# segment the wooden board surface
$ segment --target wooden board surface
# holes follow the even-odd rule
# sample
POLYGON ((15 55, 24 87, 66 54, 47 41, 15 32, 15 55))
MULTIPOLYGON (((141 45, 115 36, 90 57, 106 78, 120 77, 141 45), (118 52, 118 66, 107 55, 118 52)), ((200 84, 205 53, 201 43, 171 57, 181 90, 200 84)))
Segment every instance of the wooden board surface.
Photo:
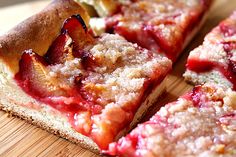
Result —
MULTIPOLYGON (((98 156, 76 145, 71 143, 68 141, 53 135, 34 126, 29 124, 24 121, 14 117, 10 117, 9 115, 2 111, 0 111, 0 156, 12 157, 19 156, 27 156, 31 157, 36 156, 57 156, 68 157, 72 156, 85 157, 93 157, 98 156)), ((175 100, 181 95, 193 87, 187 84, 183 80, 182 75, 185 69, 184 67, 189 51, 201 44, 205 35, 215 26, 223 19, 227 17, 236 7, 236 0, 216 0, 215 5, 214 5, 207 21, 199 33, 198 33, 174 66, 174 70, 168 77, 168 86, 167 91, 160 99, 157 103, 151 110, 145 118, 146 120, 159 109, 163 105, 167 103, 175 100)), ((12 27, 24 19, 37 12, 49 3, 48 1, 44 1, 40 2, 33 2, 0 9, 0 34, 5 32, 12 27)))

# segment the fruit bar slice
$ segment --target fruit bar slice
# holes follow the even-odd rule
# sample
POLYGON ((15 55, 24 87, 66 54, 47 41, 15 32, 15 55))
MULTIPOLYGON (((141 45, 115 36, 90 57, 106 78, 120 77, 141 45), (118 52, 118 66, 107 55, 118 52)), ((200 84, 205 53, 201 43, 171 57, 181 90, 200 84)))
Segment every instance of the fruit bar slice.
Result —
MULTIPOLYGON (((164 82, 162 82, 171 68, 171 61, 167 58, 142 48, 125 40, 124 38, 118 35, 103 34, 102 36, 94 38, 90 30, 87 29, 85 23, 80 15, 74 15, 65 21, 59 36, 54 35, 55 39, 48 48, 46 52, 37 53, 37 49, 34 49, 35 45, 39 47, 46 42, 39 39, 43 36, 48 35, 47 28, 43 33, 39 30, 34 30, 35 34, 27 38, 30 42, 32 47, 24 46, 25 50, 19 59, 11 60, 8 58, 6 46, 14 48, 17 45, 9 45, 10 42, 1 42, 2 47, 1 52, 1 82, 0 87, 4 92, 0 92, 0 104, 3 109, 28 120, 35 124, 92 150, 97 151, 101 149, 107 149, 109 143, 115 140, 132 128, 156 99, 164 91, 164 82), (41 37, 36 39, 32 37, 41 37), (18 65, 14 68, 12 65, 18 65)), ((25 39, 27 34, 21 34, 25 39)), ((13 48, 12 54, 16 53, 13 48)))
POLYGON ((181 52, 197 31, 200 27, 204 20, 207 12, 212 4, 212 0, 144 0, 137 0, 133 1, 132 0, 128 1, 120 2, 119 12, 115 14, 104 19, 105 24, 101 24, 103 20, 94 20, 90 23, 95 30, 99 30, 105 26, 106 31, 110 32, 114 32, 124 37, 129 41, 136 43, 141 46, 150 50, 160 53, 160 51, 173 61, 175 61, 181 52))
POLYGON ((236 12, 234 12, 229 18, 223 21, 206 36, 202 45, 192 51, 189 56, 186 67, 188 68, 184 75, 185 79, 190 82, 194 84, 200 84, 206 82, 214 82, 236 90, 236 49, 236 12))
POLYGON ((221 157, 223 156, 232 157, 236 156, 236 92, 213 85, 207 84, 205 85, 196 87, 189 93, 179 98, 176 102, 170 103, 163 107, 148 121, 139 125, 132 132, 115 143, 110 144, 109 151, 105 151, 110 155, 140 157, 180 157, 187 156, 196 157, 194 156, 203 157, 221 157))

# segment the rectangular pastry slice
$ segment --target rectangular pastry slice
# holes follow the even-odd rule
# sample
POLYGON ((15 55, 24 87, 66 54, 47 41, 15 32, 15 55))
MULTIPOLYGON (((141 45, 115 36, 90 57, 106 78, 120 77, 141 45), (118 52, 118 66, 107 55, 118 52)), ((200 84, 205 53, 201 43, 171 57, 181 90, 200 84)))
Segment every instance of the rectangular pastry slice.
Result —
POLYGON ((210 84, 207 84, 195 87, 192 91, 181 97, 176 102, 170 103, 163 107, 148 121, 139 125, 129 134, 121 139, 116 143, 110 144, 108 154, 127 157, 131 156, 134 157, 181 157, 185 156, 192 157, 232 157, 236 156, 236 92, 210 84))
POLYGON ((103 31, 112 32, 116 33, 124 37, 128 40, 150 50, 164 53, 167 57, 173 61, 175 61, 182 51, 186 46, 200 27, 204 20, 210 7, 212 4, 212 0, 137 0, 135 1, 129 0, 124 2, 120 2, 119 10, 114 14, 105 18, 101 19, 92 19, 91 26, 99 33, 103 31))
POLYGON ((171 68, 171 61, 167 58, 161 55, 154 53, 129 42, 119 35, 104 34, 99 37, 94 37, 91 32, 86 26, 84 19, 88 17, 84 11, 77 3, 72 0, 56 0, 44 10, 28 19, 13 29, 4 36, 0 37, 0 89, 5 92, 0 92, 0 108, 29 121, 51 132, 59 135, 92 150, 97 152, 102 149, 107 149, 108 145, 128 131, 137 123, 148 108, 155 102, 157 97, 164 91, 164 82, 162 82, 171 68))
POLYGON ((223 85, 229 88, 236 89, 236 70, 235 72, 236 64, 236 11, 230 17, 223 21, 216 27, 206 36, 202 45, 192 51, 189 56, 187 62, 187 70, 184 75, 185 79, 189 82, 195 84, 199 84, 207 82, 212 82, 223 85))

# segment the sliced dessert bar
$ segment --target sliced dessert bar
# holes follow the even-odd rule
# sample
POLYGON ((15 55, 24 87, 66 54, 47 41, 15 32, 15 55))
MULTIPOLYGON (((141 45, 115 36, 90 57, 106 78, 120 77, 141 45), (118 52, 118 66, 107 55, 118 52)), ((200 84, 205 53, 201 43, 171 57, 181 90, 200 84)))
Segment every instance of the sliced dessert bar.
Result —
POLYGON ((154 0, 130 0, 126 1, 120 2, 119 10, 114 14, 105 18, 99 20, 93 19, 91 23, 92 27, 100 33, 102 29, 108 32, 113 32, 119 34, 124 37, 128 40, 150 50, 163 53, 171 60, 175 61, 182 51, 186 46, 200 27, 203 22, 212 3, 212 0, 154 0))
POLYGON ((232 157, 236 156, 236 92, 213 85, 209 84, 195 87, 191 92, 181 97, 175 102, 168 104, 160 109, 149 121, 139 125, 132 132, 115 143, 110 144, 109 149, 106 153, 113 155, 128 157, 130 156, 135 157, 181 157, 185 156, 198 157, 232 157))
POLYGON ((185 79, 190 82, 194 84, 201 84, 207 82, 212 82, 223 85, 229 88, 236 89, 236 11, 230 17, 223 21, 216 27, 206 36, 202 45, 192 51, 189 56, 187 62, 187 70, 184 75, 185 79))
POLYGON ((68 13, 68 8, 72 5, 79 9, 71 14, 83 12, 80 6, 73 1, 56 0, 52 3, 53 7, 42 12, 34 16, 22 23, 0 39, 0 89, 5 92, 0 92, 0 107, 5 110, 21 117, 37 125, 94 151, 102 149, 107 149, 109 143, 114 141, 128 131, 137 123, 148 108, 155 102, 157 98, 164 90, 164 82, 162 82, 171 68, 171 62, 168 58, 140 47, 127 41, 122 37, 118 35, 103 34, 99 37, 93 37, 91 31, 87 29, 85 23, 80 15, 74 15, 66 20, 66 18, 61 16, 68 13), (58 22, 57 10, 66 4, 64 12, 60 13, 61 17, 58 22), (63 17, 65 21, 61 30, 57 29, 52 32, 52 28, 43 26, 53 25, 56 29, 61 27, 63 17))

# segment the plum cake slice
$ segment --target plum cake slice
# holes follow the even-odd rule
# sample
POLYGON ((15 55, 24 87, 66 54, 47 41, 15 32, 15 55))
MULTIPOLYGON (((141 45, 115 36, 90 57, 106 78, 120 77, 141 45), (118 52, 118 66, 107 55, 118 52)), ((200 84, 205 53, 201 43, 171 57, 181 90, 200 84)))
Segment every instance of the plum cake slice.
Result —
POLYGON ((112 32, 116 33, 124 37, 128 40, 150 50, 152 50, 158 53, 164 53, 167 57, 173 61, 175 61, 180 54, 196 33, 204 21, 211 5, 212 5, 212 0, 129 0, 125 1, 119 1, 118 9, 115 13, 102 19, 96 19, 91 20, 91 24, 92 28, 99 33, 103 31, 112 32))
MULTIPOLYGON (((163 80, 171 68, 171 62, 168 58, 140 47, 127 41, 119 35, 103 34, 99 37, 94 37, 92 32, 87 28, 85 23, 80 15, 73 15, 65 21, 58 36, 55 35, 53 41, 47 49, 44 54, 41 49, 37 54, 37 48, 44 46, 45 42, 40 40, 42 38, 51 37, 49 30, 40 31, 42 27, 32 27, 32 25, 38 25, 38 18, 29 19, 26 23, 28 28, 25 33, 21 32, 18 37, 24 36, 15 44, 8 34, 1 42, 0 56, 1 88, 4 92, 0 93, 0 100, 1 108, 25 119, 48 130, 94 151, 108 148, 108 144, 112 142, 128 131, 137 123, 148 108, 155 102, 157 98, 164 90, 164 84, 163 80), (29 42, 31 47, 25 44, 23 53, 16 51, 20 42, 25 43, 26 38, 29 42), (29 33, 32 28, 35 29, 33 34, 29 33), (14 55, 21 56, 15 58, 11 60, 14 55), (10 46, 11 52, 8 51, 10 46)), ((48 18, 49 14, 44 14, 45 18, 51 22, 55 18, 48 18)), ((42 21, 43 25, 49 21, 42 21)))
POLYGON ((236 11, 230 17, 223 21, 216 27, 206 36, 202 45, 192 51, 189 56, 186 65, 187 69, 184 75, 185 79, 189 82, 196 84, 201 84, 207 82, 212 82, 223 85, 229 88, 236 89, 236 11))
POLYGON ((181 157, 186 156, 197 157, 232 157, 236 156, 236 92, 229 89, 227 89, 210 84, 206 84, 202 86, 196 86, 192 91, 181 97, 175 102, 170 103, 163 107, 148 121, 140 125, 132 131, 126 136, 122 138, 116 143, 110 144, 109 149, 106 153, 113 155, 128 157, 130 156, 135 157, 181 157))

